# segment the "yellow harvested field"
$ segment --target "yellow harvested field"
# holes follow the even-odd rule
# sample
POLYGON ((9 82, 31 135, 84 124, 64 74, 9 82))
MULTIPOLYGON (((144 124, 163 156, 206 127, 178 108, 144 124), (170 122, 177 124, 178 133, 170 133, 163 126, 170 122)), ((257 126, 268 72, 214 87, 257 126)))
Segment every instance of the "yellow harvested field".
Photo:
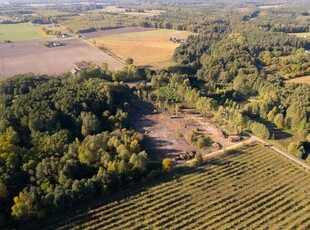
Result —
POLYGON ((292 35, 298 37, 306 38, 310 38, 310 32, 307 32, 303 33, 289 33, 289 35, 292 35))
POLYGON ((126 9, 124 8, 120 8, 116 6, 107 6, 101 11, 112 13, 123 13, 128 15, 137 16, 155 16, 165 12, 167 11, 159 10, 146 10, 143 12, 131 11, 133 12, 126 12, 126 9))
POLYGON ((126 12, 124 13, 128 15, 139 16, 146 16, 144 17, 150 16, 154 16, 162 14, 160 13, 164 13, 167 11, 157 10, 146 10, 143 12, 126 12))
POLYGON ((106 6, 103 10, 103 11, 113 13, 120 13, 125 12, 125 8, 120 8, 116 6, 106 6))
POLYGON ((128 58, 134 59, 134 64, 138 65, 149 66, 156 69, 165 67, 170 64, 171 64, 174 51, 180 44, 178 43, 174 43, 168 39, 172 38, 185 39, 190 35, 195 33, 183 31, 161 29, 159 30, 153 30, 149 31, 118 34, 96 38, 90 40, 92 43, 95 39, 97 45, 105 47, 110 52, 122 59, 125 60, 128 58))
POLYGON ((310 76, 303 76, 305 77, 300 77, 292 79, 285 81, 288 83, 305 83, 310 84, 310 76))

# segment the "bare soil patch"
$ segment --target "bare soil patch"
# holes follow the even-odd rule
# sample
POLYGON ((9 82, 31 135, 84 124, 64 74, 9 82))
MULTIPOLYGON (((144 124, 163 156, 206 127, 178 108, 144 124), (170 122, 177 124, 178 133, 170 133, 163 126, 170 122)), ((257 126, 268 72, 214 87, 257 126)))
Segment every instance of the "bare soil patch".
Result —
POLYGON ((0 43, 0 79, 4 79, 18 74, 29 73, 54 75, 58 75, 70 70, 74 67, 76 62, 87 61, 91 61, 98 65, 104 62, 108 63, 110 69, 115 70, 123 68, 124 66, 121 62, 103 52, 76 38, 70 38, 66 39, 59 39, 63 46, 47 48, 42 45, 49 39, 44 39, 11 43, 0 43))
POLYGON ((146 31, 157 30, 156 28, 135 27, 128 27, 124 28, 121 28, 105 30, 101 30, 94 32, 85 33, 81 34, 84 39, 88 39, 101 37, 113 35, 129 33, 138 32, 142 32, 146 31))
POLYGON ((10 17, 2 16, 0 14, 0 22, 6 21, 7 20, 11 20, 11 18, 10 17))
POLYGON ((156 158, 160 160, 166 157, 173 158, 181 153, 195 151, 203 154, 207 154, 214 151, 200 149, 198 146, 194 146, 187 138, 188 133, 198 129, 211 138, 213 142, 219 143, 222 149, 235 145, 237 144, 224 137, 220 127, 217 126, 207 119, 193 113, 195 110, 184 110, 178 114, 178 118, 170 119, 171 113, 158 113, 151 110, 148 106, 141 103, 134 103, 134 113, 130 118, 133 128, 144 135, 144 140, 145 146, 149 152, 151 152, 156 158))

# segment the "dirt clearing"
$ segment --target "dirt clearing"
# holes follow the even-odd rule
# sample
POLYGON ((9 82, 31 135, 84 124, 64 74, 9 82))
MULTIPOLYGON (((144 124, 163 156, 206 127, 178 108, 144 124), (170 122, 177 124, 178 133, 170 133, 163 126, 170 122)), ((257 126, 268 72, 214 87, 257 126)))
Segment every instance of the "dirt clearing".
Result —
MULTIPOLYGON (((130 117, 133 128, 144 135, 144 139, 145 147, 158 159, 162 159, 166 157, 173 158, 181 153, 194 151, 206 154, 214 151, 212 149, 206 150, 201 149, 191 143, 187 138, 190 132, 194 130, 198 130, 211 138, 213 142, 218 143, 221 147, 221 149, 236 145, 237 144, 224 137, 221 128, 217 126, 210 121, 194 113, 194 110, 184 110, 180 112, 177 118, 171 118, 169 113, 158 113, 154 112, 146 105, 139 103, 140 106, 134 106, 134 114, 130 117)), ((133 104, 137 105, 138 103, 133 104)))

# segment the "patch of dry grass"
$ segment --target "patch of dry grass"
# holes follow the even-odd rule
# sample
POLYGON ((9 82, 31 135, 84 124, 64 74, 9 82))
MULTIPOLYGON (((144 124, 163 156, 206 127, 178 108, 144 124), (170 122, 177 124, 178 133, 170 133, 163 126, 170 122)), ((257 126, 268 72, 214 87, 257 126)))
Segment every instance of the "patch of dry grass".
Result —
POLYGON ((305 83, 310 84, 310 75, 308 76, 299 77, 292 79, 286 81, 286 82, 291 83, 305 83))
POLYGON ((150 31, 129 33, 112 35, 93 39, 90 41, 96 40, 96 44, 103 46, 111 52, 117 56, 124 60, 128 58, 133 58, 136 65, 149 65, 155 68, 162 68, 167 66, 172 63, 172 56, 175 49, 181 44, 174 43, 169 40, 170 37, 182 38, 186 38, 193 33, 184 31, 168 30, 163 29, 157 30, 150 31))
POLYGON ((289 35, 290 35, 303 38, 310 38, 310 32, 305 32, 303 33, 289 33, 289 35))
POLYGON ((108 6, 101 10, 105 12, 116 13, 122 13, 127 15, 138 16, 146 16, 150 17, 151 16, 155 16, 165 12, 167 11, 159 10, 146 10, 143 12, 138 12, 134 11, 130 12, 126 12, 125 8, 120 8, 116 6, 108 6))

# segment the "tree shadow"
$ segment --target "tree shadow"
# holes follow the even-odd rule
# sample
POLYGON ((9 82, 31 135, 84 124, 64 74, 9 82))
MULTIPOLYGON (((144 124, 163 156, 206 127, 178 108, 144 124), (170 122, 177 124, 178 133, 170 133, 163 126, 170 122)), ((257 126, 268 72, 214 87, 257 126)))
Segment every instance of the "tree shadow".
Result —
POLYGON ((147 115, 156 115, 157 112, 153 104, 142 100, 137 97, 133 97, 130 101, 130 107, 131 107, 128 118, 130 128, 131 128, 144 135, 141 145, 149 154, 151 158, 157 159, 161 159, 165 157, 171 157, 181 151, 174 148, 168 148, 173 145, 173 142, 160 137, 153 137, 148 134, 154 130, 150 129, 155 126, 156 122, 147 118, 147 115))
POLYGON ((126 188, 122 190, 115 191, 114 194, 108 197, 98 197, 94 198, 90 201, 79 206, 77 206, 78 202, 77 202, 72 209, 66 212, 59 212, 55 214, 50 215, 48 219, 40 220, 36 220, 17 226, 17 229, 23 229, 21 230, 32 229, 34 230, 39 229, 71 229, 94 219, 99 218, 94 216, 101 211, 104 206, 113 203, 118 203, 128 199, 134 198, 142 194, 151 188, 155 186, 171 182, 179 183, 183 183, 181 178, 188 175, 193 174, 208 173, 207 166, 210 165, 216 165, 221 167, 225 166, 228 162, 222 162, 215 160, 203 164, 203 167, 194 168, 183 166, 185 167, 179 167, 175 169, 170 173, 162 175, 148 182, 142 182, 131 185, 126 186, 126 188))
POLYGON ((277 128, 275 124, 265 119, 257 118, 254 119, 259 122, 264 124, 269 130, 271 134, 275 134, 274 135, 275 140, 282 139, 284 139, 291 138, 293 135, 282 129, 277 128))

